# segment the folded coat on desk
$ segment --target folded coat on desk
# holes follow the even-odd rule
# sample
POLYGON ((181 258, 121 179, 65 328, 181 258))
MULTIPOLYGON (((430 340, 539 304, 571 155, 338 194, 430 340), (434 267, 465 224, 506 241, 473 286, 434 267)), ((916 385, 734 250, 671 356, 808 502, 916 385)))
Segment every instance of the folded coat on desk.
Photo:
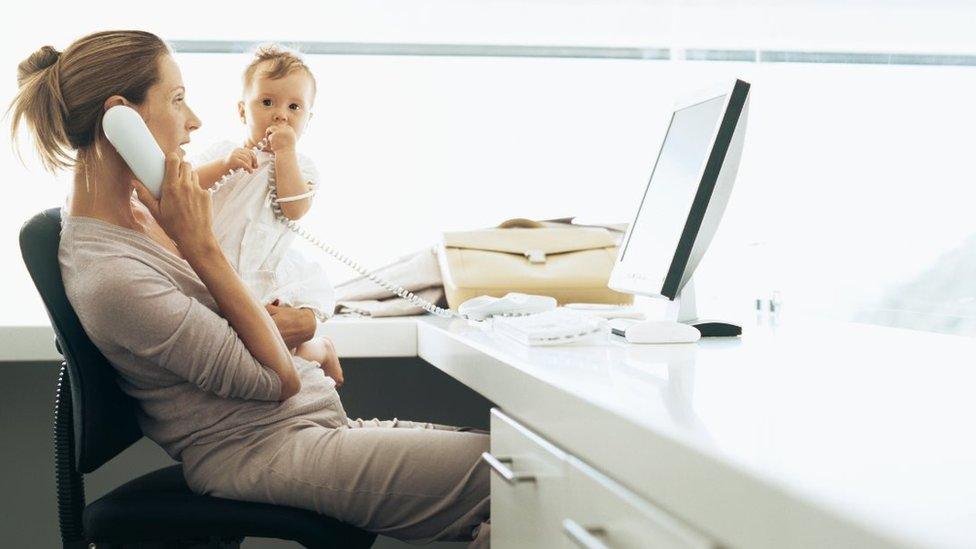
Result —
POLYGON ((634 296, 610 290, 607 284, 617 257, 618 234, 601 227, 583 227, 560 223, 512 219, 495 228, 471 231, 445 233, 438 255, 447 301, 453 310, 468 299, 482 295, 501 297, 510 291, 551 296, 561 304, 572 302, 630 304, 634 296))
MULTIPOLYGON (((445 306, 442 278, 439 269, 435 250, 433 246, 405 256, 373 272, 379 277, 403 287, 423 299, 441 306, 445 306)), ((375 317, 409 316, 426 313, 424 309, 415 305, 407 300, 396 296, 364 277, 358 277, 335 287, 337 299, 336 313, 355 313, 375 317)))

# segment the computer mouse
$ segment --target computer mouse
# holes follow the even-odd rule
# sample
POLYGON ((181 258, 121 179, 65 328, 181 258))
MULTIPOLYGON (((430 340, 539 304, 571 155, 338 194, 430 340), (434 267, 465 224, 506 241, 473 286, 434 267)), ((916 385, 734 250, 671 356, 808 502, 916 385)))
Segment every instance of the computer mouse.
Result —
POLYGON ((630 343, 658 344, 669 343, 690 343, 698 341, 701 337, 701 332, 692 326, 677 322, 665 320, 652 320, 630 321, 623 319, 611 320, 611 327, 612 333, 623 336, 630 343))
POLYGON ((691 325, 700 332, 703 337, 733 337, 742 335, 742 328, 736 325, 724 322, 716 321, 704 320, 695 322, 691 325))

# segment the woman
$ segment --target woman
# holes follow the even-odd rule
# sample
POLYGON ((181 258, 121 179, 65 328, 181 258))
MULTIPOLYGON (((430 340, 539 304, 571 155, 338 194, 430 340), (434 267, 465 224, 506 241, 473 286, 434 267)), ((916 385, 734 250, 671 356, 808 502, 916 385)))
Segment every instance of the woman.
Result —
POLYGON ((59 259, 67 295, 89 336, 120 374, 120 387, 139 402, 142 431, 183 464, 187 482, 196 493, 308 508, 374 532, 411 541, 474 540, 473 545, 488 546, 488 469, 478 463, 480 454, 488 449, 488 435, 450 427, 407 422, 348 420, 331 378, 324 375, 319 364, 291 356, 288 349, 310 338, 316 327, 310 311, 259 305, 224 258, 212 232, 210 193, 201 189, 180 148, 201 123, 187 105, 180 71, 165 43, 149 32, 111 31, 84 36, 61 53, 46 45, 19 65, 19 92, 11 105, 13 134, 26 121, 46 169, 73 168, 74 182, 64 212, 59 259), (138 181, 100 130, 103 113, 115 104, 136 108, 167 156, 165 177, 158 202, 138 181))

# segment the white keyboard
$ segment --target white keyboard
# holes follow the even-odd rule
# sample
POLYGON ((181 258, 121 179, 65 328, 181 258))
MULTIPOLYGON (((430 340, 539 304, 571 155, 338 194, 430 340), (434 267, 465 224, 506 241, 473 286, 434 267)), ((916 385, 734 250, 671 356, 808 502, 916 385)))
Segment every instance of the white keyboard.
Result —
POLYGON ((555 345, 572 343, 591 335, 605 331, 606 320, 573 310, 563 308, 559 308, 554 310, 520 317, 497 317, 492 320, 493 330, 511 338, 525 345, 555 345))

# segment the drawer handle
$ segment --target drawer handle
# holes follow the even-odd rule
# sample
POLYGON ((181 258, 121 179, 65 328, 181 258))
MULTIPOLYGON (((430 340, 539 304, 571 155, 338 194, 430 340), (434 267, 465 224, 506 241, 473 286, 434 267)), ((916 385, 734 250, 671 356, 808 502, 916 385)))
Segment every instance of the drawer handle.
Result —
POLYGON ((597 535, 603 535, 607 532, 602 528, 585 528, 571 519, 565 518, 562 523, 563 532, 574 542, 583 549, 610 549, 607 545, 595 536, 597 535))
POLYGON ((504 481, 510 485, 514 485, 521 482, 535 482, 535 476, 530 474, 515 473, 503 463, 511 463, 511 458, 497 458, 488 452, 483 452, 481 456, 482 460, 486 462, 490 467, 492 471, 499 475, 504 481))

